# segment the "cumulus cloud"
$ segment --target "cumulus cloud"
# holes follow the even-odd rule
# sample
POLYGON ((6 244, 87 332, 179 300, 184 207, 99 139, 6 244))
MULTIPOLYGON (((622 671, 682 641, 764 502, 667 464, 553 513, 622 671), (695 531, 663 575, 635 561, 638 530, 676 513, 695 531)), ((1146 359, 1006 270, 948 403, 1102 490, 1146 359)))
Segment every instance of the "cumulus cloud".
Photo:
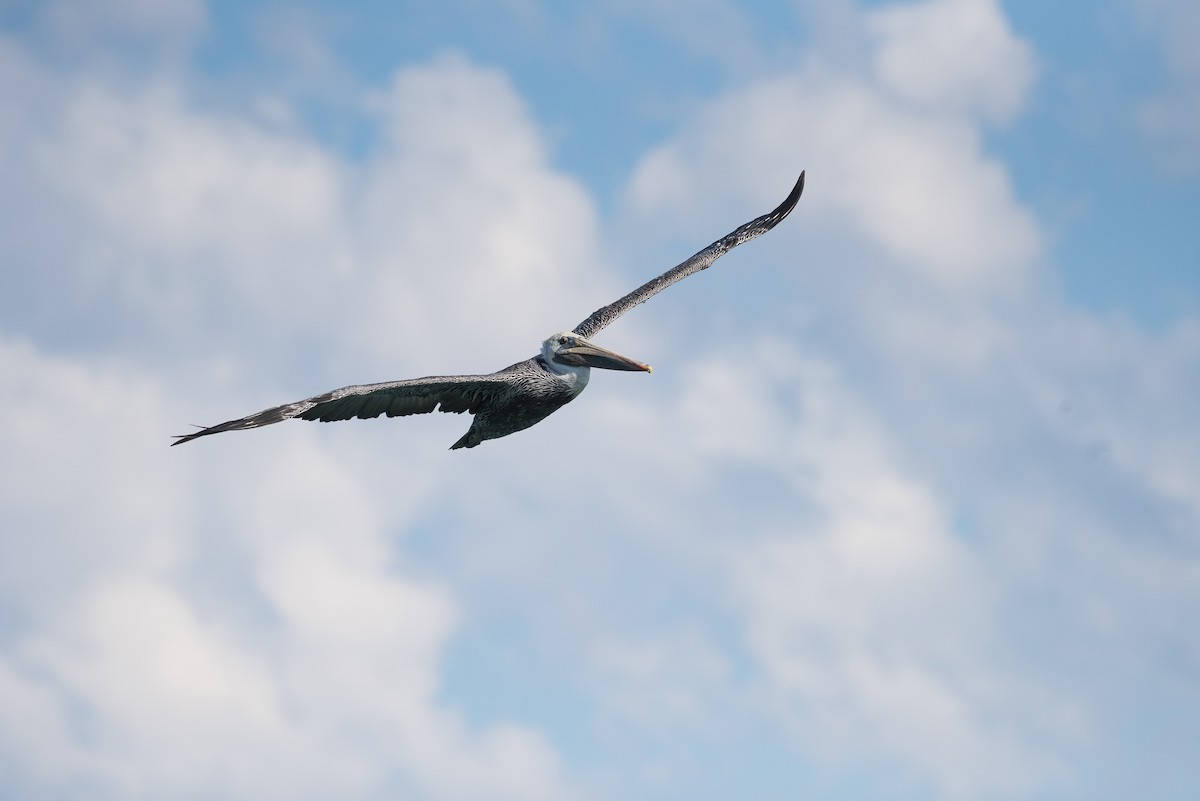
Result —
POLYGON ((743 173, 758 196, 771 196, 783 166, 810 167, 810 186, 819 189, 805 197, 805 211, 821 220, 829 218, 879 247, 911 277, 958 295, 1020 285, 1040 247, 1040 235, 1028 212, 1014 201, 1011 182, 1000 165, 984 153, 977 122, 966 116, 927 114, 896 102, 871 80, 829 74, 815 69, 785 78, 769 80, 713 102, 693 128, 696 133, 663 146, 643 160, 631 184, 631 201, 644 213, 662 214, 668 203, 684 209, 675 199, 712 196, 715 171, 694 171, 688 164, 724 164, 720 175, 743 173), (768 169, 777 177, 770 183, 768 169))
MULTIPOLYGON (((19 77, 10 94, 15 113, 5 117, 7 148, 0 167, 14 191, 4 206, 15 222, 12 249, 26 261, 52 265, 52 270, 13 271, 4 277, 10 317, 44 337, 87 327, 103 340, 149 359, 185 353, 226 379, 230 352, 279 348, 325 374, 331 383, 388 379, 391 374, 354 375, 329 362, 340 345, 352 347, 364 370, 433 371, 469 351, 477 360, 456 366, 460 373, 492 370, 533 353, 541 338, 579 322, 609 290, 598 276, 594 212, 577 183, 549 168, 546 149, 507 78, 449 55, 433 66, 405 69, 371 101, 380 143, 366 164, 351 164, 325 151, 296 129, 196 107, 179 84, 163 82, 128 87, 55 75, 10 42, 4 50, 19 77), (406 362, 395 363, 397 342, 409 343, 406 362), (223 319, 219 327, 206 323, 216 313, 223 319)), ((252 368, 264 378, 279 380, 269 370, 288 365, 270 361, 252 368)))
MULTIPOLYGON (((286 797, 569 798, 576 796, 543 734, 511 720, 476 729, 440 697, 440 660, 459 619, 449 590, 398 570, 387 531, 405 516, 370 493, 371 475, 401 478, 372 448, 357 450, 356 468, 326 456, 309 428, 279 452, 250 455, 234 470, 215 469, 208 453, 169 451, 167 434, 197 412, 196 376, 163 358, 164 343, 194 342, 201 375, 230 378, 230 353, 247 372, 296 346, 295 334, 321 316, 387 292, 387 274, 413 266, 414 251, 447 293, 459 281, 432 257, 452 219, 415 251, 388 245, 383 208, 400 196, 447 212, 459 196, 477 198, 465 212, 503 266, 490 290, 520 295, 546 276, 547 264, 572 253, 570 227, 591 225, 587 203, 569 181, 549 173, 524 113, 498 77, 457 62, 427 69, 387 109, 399 121, 423 120, 430 130, 485 129, 532 179, 522 192, 496 175, 471 178, 493 194, 465 191, 471 142, 400 142, 391 158, 418 165, 435 149, 444 156, 439 168, 386 189, 374 184, 362 227, 350 224, 344 187, 366 179, 297 133, 201 110, 169 81, 121 89, 100 79, 55 73, 9 41, 4 52, 28 83, 10 85, 8 100, 23 112, 3 118, 14 145, 3 159, 4 174, 16 177, 29 211, 8 199, 5 213, 28 222, 7 245, 40 269, 6 277, 10 309, 0 355, 5 370, 4 475, 3 595, 7 609, 0 653, 0 735, 5 791, 40 797, 85 785, 94 797, 286 797), (14 328, 65 346, 58 354, 10 335, 14 328), (123 355, 106 359, 79 353, 83 335, 96 352, 123 355)), ((487 331, 465 332, 475 309, 495 296, 463 297, 460 341, 482 341, 487 331)), ((430 491, 429 474, 417 471, 406 484, 414 515, 430 491)), ((231 413, 254 402, 249 386, 223 397, 231 413)), ((489 274, 487 249, 470 251, 478 276, 489 274)), ((360 344, 353 324, 328 347, 360 344)), ((522 331, 531 352, 546 331, 522 331)), ((407 230, 416 238, 431 220, 418 218, 407 230)))
POLYGON ((164 410, 169 396, 155 382, 72 363, 5 342, 6 387, 5 472, 22 480, 6 483, 5 596, 24 624, 5 630, 0 668, 0 702, 8 712, 0 731, 8 788, 89 786, 97 797, 261 797, 264 793, 315 798, 346 791, 366 798, 400 791, 438 798, 559 798, 573 795, 560 775, 557 757, 538 733, 510 722, 474 732, 439 701, 439 658, 456 623, 454 603, 442 587, 391 570, 383 517, 342 466, 305 441, 278 454, 250 461, 245 475, 218 480, 204 514, 189 513, 186 463, 165 472, 164 410), (215 550, 234 544, 247 558, 214 578, 208 558, 191 556, 200 542, 215 550), (247 496, 237 489, 256 475, 270 477, 247 496), (236 604, 207 594, 214 585, 235 596, 236 604), (231 540, 218 526, 222 520, 239 520, 231 540))
POLYGON ((891 6, 868 14, 864 25, 874 41, 874 67, 880 83, 904 99, 937 114, 956 113, 977 114, 994 121, 1009 121, 1020 109, 1035 76, 1035 63, 1031 46, 1013 33, 996 0, 929 0, 925 2, 891 6))
POLYGON ((473 66, 459 56, 447 55, 431 65, 403 70, 372 102, 380 118, 381 141, 362 189, 361 268, 375 285, 363 297, 360 329, 354 333, 357 346, 391 354, 397 341, 414 343, 434 362, 446 363, 455 352, 474 351, 481 361, 463 372, 491 370, 531 354, 543 337, 577 324, 592 309, 592 298, 607 296, 598 275, 594 210, 578 183, 550 169, 544 142, 508 79, 499 72, 473 66))
MULTIPOLYGON (((898 776, 936 797, 1018 796, 1069 781, 1077 754, 1111 747, 1128 713, 1110 699, 1154 675, 1173 682, 1170 660, 1149 658, 1081 680, 1093 665, 1146 644, 1137 617, 1198 602, 1175 594, 1194 568, 1189 547, 1162 546, 1180 561, 1167 585, 1114 578, 1123 566, 1160 564, 1163 551, 1135 556, 1134 531, 1181 545, 1197 515, 1179 480, 1200 471, 1188 445, 1193 427, 1180 419, 1196 357, 1189 325, 1157 338, 1077 314, 1046 290, 1038 224, 1015 196, 1005 167, 985 150, 981 127, 1016 114, 1033 75, 1030 49, 1012 35, 996 4, 935 2, 898 6, 859 17, 875 54, 856 72, 816 58, 791 75, 768 79, 712 102, 687 129, 644 158, 630 184, 630 202, 642 213, 708 214, 678 199, 760 193, 781 162, 810 167, 809 186, 796 222, 767 245, 782 284, 803 297, 785 313, 742 314, 723 330, 725 351, 691 363, 675 404, 683 429, 671 432, 727 482, 749 470, 776 493, 763 493, 741 529, 743 542, 727 551, 729 577, 772 708, 801 751, 818 761, 860 761, 866 749, 898 776), (1027 647, 1070 630, 1081 653, 1028 656, 1027 647), (735 164, 738 187, 717 193, 712 164, 735 164), (800 355, 779 342, 792 340, 819 342, 800 355), (831 231, 859 247, 825 245, 831 231), (1082 416, 1073 400, 1083 394, 1090 410, 1082 416), (1096 591, 1115 580, 1111 601, 1096 591), (1176 367, 1170 379, 1160 367, 1164 358, 1176 367), (1028 593, 1055 599, 1039 606, 1028 593)), ((1195 638, 1169 623, 1151 638, 1192 655, 1195 638)))
MULTIPOLYGON (((1040 740, 1039 721, 1013 711, 1026 701, 1028 689, 992 666, 992 653, 1003 647, 992 634, 997 591, 978 554, 960 540, 936 487, 923 484, 897 463, 897 444, 829 364, 772 350, 770 362, 752 361, 729 376, 728 383, 773 408, 773 447, 756 453, 769 453, 807 511, 790 530, 765 531, 733 557, 733 586, 745 613, 750 646, 781 704, 772 708, 805 749, 840 762, 869 748, 900 767, 898 772, 933 782, 946 797, 973 797, 984 791, 1002 795, 1036 786, 1055 765, 1040 740), (787 397, 795 411, 786 415, 770 398, 787 397)), ((1050 707, 1042 715, 1066 714, 1050 707)), ((693 402, 712 402, 706 393, 693 402)))
POLYGON ((180 86, 166 81, 126 87, 97 79, 64 77, 48 70, 10 42, 6 53, 24 79, 13 85, 8 97, 13 113, 3 119, 8 147, 0 160, 0 170, 15 193, 3 203, 15 231, 9 247, 27 268, 5 274, 6 306, 10 319, 45 338, 86 329, 100 342, 146 358, 194 345, 199 330, 212 350, 264 335, 293 317, 307 314, 313 300, 326 294, 328 285, 299 273, 334 272, 346 259, 339 200, 343 176, 336 161, 293 132, 264 129, 246 121, 195 110, 180 86), (205 321, 216 309, 225 312, 225 324, 216 328, 205 321))
POLYGON ((506 74, 452 54, 400 69, 364 103, 374 128, 361 162, 328 151, 285 115, 266 121, 203 106, 178 79, 123 81, 51 68, 25 47, 4 39, 3 172, 7 252, 31 268, 2 274, 0 463, 11 478, 0 491, 0 787, 13 796, 52 797, 84 786, 96 797, 628 798, 712 779, 697 754, 734 747, 748 730, 806 770, 871 777, 930 798, 1042 795, 1079 782, 1088 759, 1156 755, 1195 726, 1158 727, 1152 710, 1187 700, 1200 645, 1194 633, 1197 455, 1191 408, 1200 343, 1191 325, 1153 336, 1071 311, 1047 290, 1041 232, 982 133, 1019 112, 1034 63, 993 3, 933 2, 842 15, 869 57, 849 65, 818 49, 801 65, 715 98, 637 165, 611 230, 602 226, 581 183, 555 170, 540 127, 506 74), (641 248, 700 245, 775 202, 801 167, 810 170, 807 196, 786 224, 612 329, 610 343, 640 333, 633 355, 665 361, 652 377, 609 376, 543 425, 467 454, 443 452, 467 421, 447 416, 324 427, 295 423, 168 450, 165 436, 187 421, 211 422, 332 385, 443 370, 490 370, 530 353, 538 340, 663 268, 641 248), (495 650, 510 656, 524 695, 504 696, 495 650), (1135 716, 1148 736, 1131 745, 1119 733, 1135 716), (629 260, 625 277, 611 276, 613 256, 629 260))

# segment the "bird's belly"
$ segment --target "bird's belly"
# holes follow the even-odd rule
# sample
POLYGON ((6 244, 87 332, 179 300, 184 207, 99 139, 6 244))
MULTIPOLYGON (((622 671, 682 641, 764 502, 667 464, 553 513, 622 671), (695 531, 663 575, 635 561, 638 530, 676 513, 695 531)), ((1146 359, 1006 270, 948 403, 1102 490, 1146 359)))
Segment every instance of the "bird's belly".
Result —
POLYGON ((508 404, 478 413, 473 424, 484 439, 495 439, 528 428, 543 420, 570 400, 570 396, 563 398, 529 400, 508 404))

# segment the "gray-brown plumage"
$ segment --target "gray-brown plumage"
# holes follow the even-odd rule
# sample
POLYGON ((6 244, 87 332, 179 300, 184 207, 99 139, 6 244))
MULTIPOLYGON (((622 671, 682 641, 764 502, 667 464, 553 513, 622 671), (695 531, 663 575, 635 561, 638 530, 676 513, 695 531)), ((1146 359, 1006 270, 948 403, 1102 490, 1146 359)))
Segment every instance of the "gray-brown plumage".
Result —
POLYGON ((728 251, 772 229, 790 213, 800 198, 804 187, 805 173, 802 172, 788 197, 774 210, 741 226, 697 253, 685 261, 641 286, 615 302, 595 311, 585 320, 575 327, 574 332, 586 338, 590 338, 625 313, 682 279, 707 268, 728 251))
POLYGON ((475 415, 469 430, 451 448, 474 447, 484 440, 499 438, 534 425, 576 397, 587 385, 591 368, 651 372, 649 366, 593 344, 588 339, 635 306, 687 276, 706 268, 729 250, 770 230, 791 212, 803 191, 805 176, 803 172, 789 195, 776 209, 734 230, 682 263, 611 304, 596 311, 573 330, 556 334, 544 341, 539 355, 487 375, 439 376, 346 387, 179 436, 172 446, 220 432, 255 428, 293 418, 325 421, 374 418, 382 414, 392 417, 441 411, 475 415))

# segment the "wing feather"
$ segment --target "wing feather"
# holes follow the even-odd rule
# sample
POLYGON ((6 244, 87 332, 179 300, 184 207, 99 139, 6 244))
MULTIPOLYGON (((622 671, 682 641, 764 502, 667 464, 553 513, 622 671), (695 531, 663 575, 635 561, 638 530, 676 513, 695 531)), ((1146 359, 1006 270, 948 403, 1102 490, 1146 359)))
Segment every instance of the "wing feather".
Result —
POLYGON ((728 251, 772 229, 790 213, 797 203, 803 191, 806 175, 802 172, 789 195, 776 209, 741 226, 697 253, 685 261, 611 304, 597 310, 574 329, 575 333, 585 338, 589 338, 637 305, 643 303, 656 294, 684 278, 708 267, 728 251))
POLYGON ((294 418, 327 422, 356 418, 365 419, 386 415, 390 417, 429 413, 435 410, 454 413, 475 412, 490 400, 499 398, 511 391, 511 380, 500 373, 486 375, 440 376, 344 387, 304 400, 270 408, 256 414, 208 427, 188 435, 178 436, 173 446, 210 434, 255 428, 294 418))

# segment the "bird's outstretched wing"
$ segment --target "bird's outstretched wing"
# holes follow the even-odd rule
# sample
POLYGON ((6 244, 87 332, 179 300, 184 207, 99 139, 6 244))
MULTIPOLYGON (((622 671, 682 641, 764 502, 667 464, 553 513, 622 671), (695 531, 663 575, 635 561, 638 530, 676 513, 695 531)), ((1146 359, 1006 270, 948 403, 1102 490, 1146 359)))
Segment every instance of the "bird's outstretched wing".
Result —
POLYGON ((787 216, 797 204, 804 187, 805 175, 802 171, 790 194, 776 209, 741 226, 697 253, 685 261, 611 304, 599 309, 573 329, 575 333, 585 338, 591 337, 622 315, 678 281, 708 267, 729 250, 770 230, 787 216))
POLYGON ((355 418, 372 418, 385 414, 390 417, 429 413, 437 409, 443 412, 476 412, 480 406, 510 390, 510 381, 500 373, 486 375, 440 376, 344 387, 304 400, 267 409, 262 412, 202 429, 192 434, 178 436, 173 446, 210 434, 255 428, 295 418, 327 422, 355 418))

